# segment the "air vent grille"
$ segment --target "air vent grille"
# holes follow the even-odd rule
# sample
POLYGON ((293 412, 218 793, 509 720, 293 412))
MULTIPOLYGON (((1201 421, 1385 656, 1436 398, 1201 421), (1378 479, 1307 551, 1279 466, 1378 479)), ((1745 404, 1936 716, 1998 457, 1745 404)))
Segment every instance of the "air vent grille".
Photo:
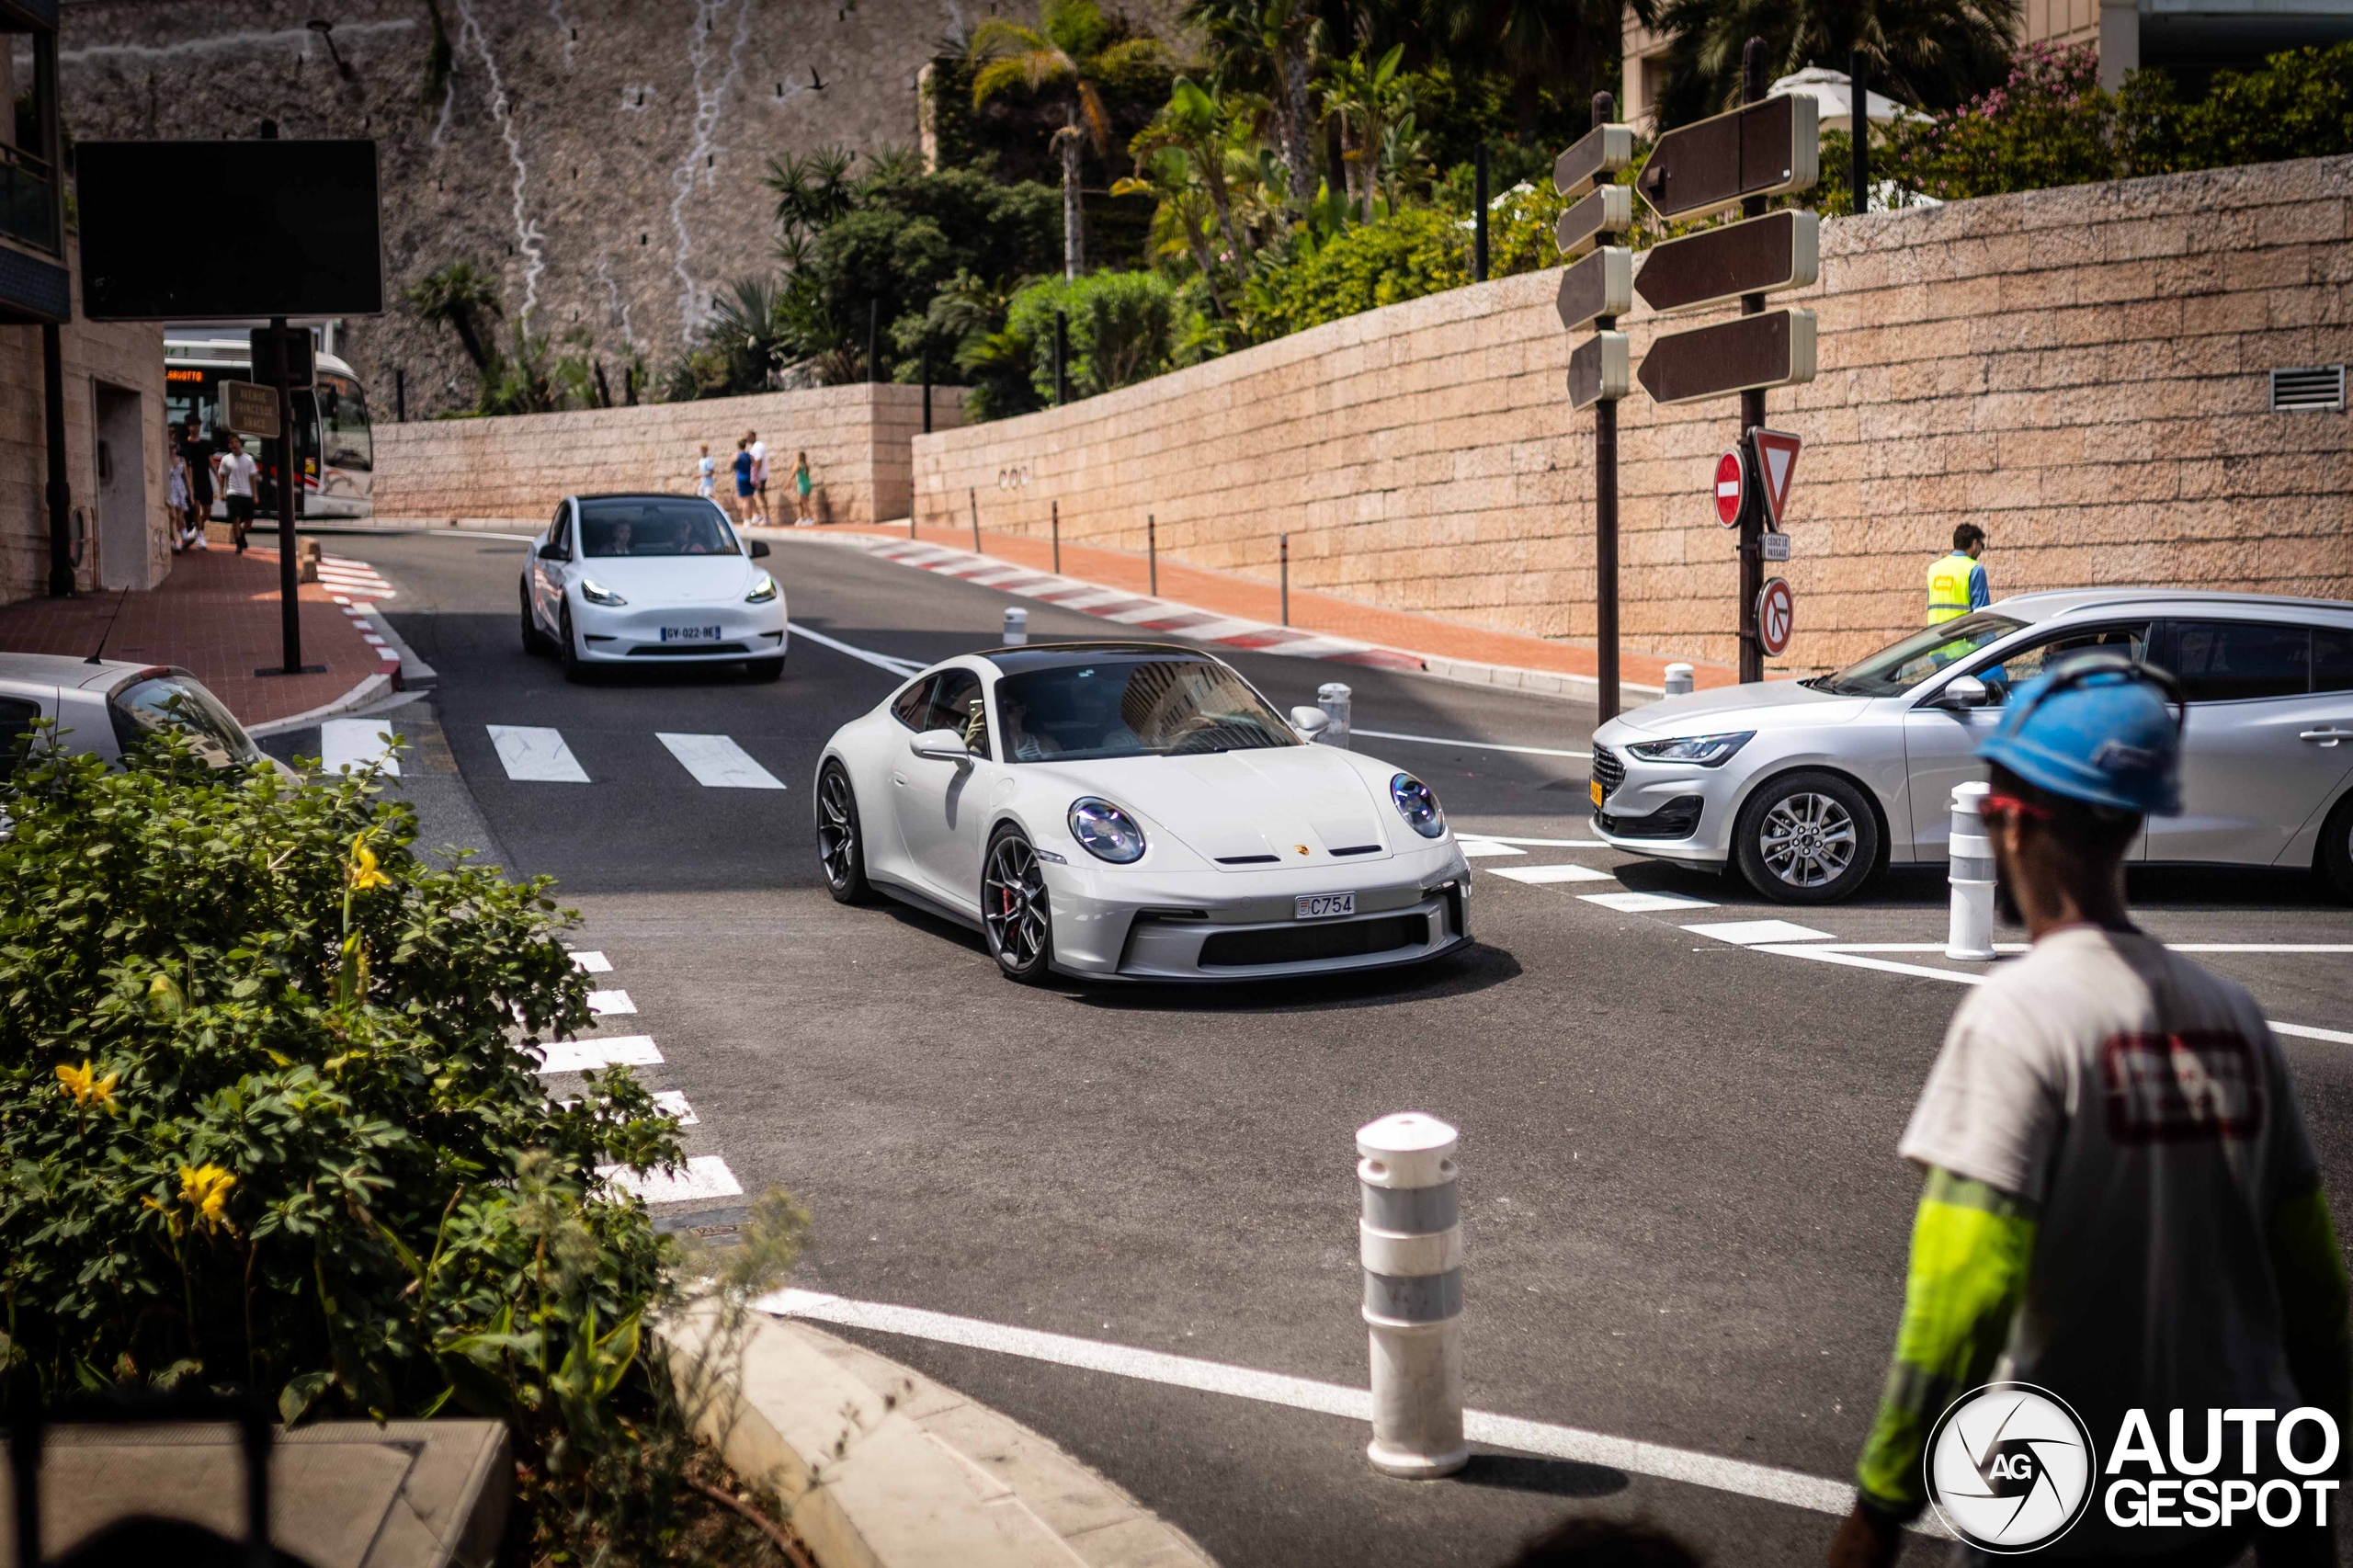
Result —
POLYGON ((2270 375, 2270 404, 2272 411, 2343 411, 2346 406, 2344 365, 2273 369, 2270 375))

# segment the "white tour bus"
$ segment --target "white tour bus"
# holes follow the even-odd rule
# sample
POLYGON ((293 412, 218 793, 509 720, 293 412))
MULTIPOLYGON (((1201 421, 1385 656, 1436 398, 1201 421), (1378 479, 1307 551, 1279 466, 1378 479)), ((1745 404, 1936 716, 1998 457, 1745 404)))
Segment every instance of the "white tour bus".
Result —
MULTIPOLYGON (((364 386, 351 367, 335 355, 317 353, 314 391, 292 393, 298 465, 303 478, 298 515, 316 518, 363 518, 372 516, 372 446, 369 414, 364 386)), ((249 340, 244 335, 204 337, 166 333, 166 399, 169 423, 176 435, 192 415, 198 420, 199 438, 214 451, 226 451, 228 431, 219 426, 221 412, 217 385, 222 380, 252 380, 249 340)), ((261 465, 264 483, 256 506, 264 520, 276 517, 275 468, 266 443, 247 441, 247 449, 261 465)), ((216 494, 212 517, 225 518, 225 507, 216 494)))

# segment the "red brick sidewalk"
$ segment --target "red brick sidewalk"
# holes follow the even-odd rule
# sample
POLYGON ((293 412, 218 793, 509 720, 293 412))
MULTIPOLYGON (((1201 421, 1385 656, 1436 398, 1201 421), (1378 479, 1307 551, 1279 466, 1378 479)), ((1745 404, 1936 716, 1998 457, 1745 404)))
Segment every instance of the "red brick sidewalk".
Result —
MULTIPOLYGON (((1294 586, 1290 595, 1290 626, 1391 648, 1469 662, 1592 677, 1597 671, 1597 655, 1591 646, 1472 627, 1424 615, 1379 608, 1294 586)), ((1276 584, 1162 560, 1156 597, 1231 617, 1277 623, 1281 616, 1280 593, 1276 584)), ((1147 559, 1131 553, 1065 542, 1061 549, 1061 574, 1109 588, 1138 594, 1151 592, 1147 559)), ((981 550, 986 554, 1040 571, 1054 570, 1051 540, 983 531, 981 550)), ((1620 656, 1623 680, 1655 688, 1663 687, 1669 657, 1628 652, 1620 656)), ((1738 671, 1729 666, 1689 659, 1699 687, 1735 685, 1738 671)), ((933 528, 918 536, 926 542, 972 549, 972 531, 933 528)), ((843 527, 826 531, 905 539, 906 527, 843 527)))
POLYGON ((252 548, 243 558, 225 549, 176 555, 170 577, 156 590, 97 594, 67 600, 34 598, 0 608, 0 651, 88 656, 105 633, 104 658, 188 668, 248 727, 308 711, 341 699, 383 667, 376 652, 319 585, 302 585, 298 595, 304 664, 326 665, 325 673, 289 677, 256 677, 256 669, 278 665, 282 660, 277 551, 252 548))

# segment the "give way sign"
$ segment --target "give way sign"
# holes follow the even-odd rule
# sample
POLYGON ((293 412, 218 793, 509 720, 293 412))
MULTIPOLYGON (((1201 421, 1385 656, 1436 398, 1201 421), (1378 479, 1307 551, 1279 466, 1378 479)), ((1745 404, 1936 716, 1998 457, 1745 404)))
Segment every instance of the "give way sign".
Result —
POLYGON ((1733 449, 1722 453, 1716 467, 1714 480, 1714 504, 1720 524, 1727 528, 1737 526, 1741 517, 1745 484, 1745 468, 1739 452, 1733 449))
POLYGON ((1802 442, 1798 435, 1753 426, 1749 433, 1758 474, 1773 528, 1780 529, 1796 462, 1802 442))

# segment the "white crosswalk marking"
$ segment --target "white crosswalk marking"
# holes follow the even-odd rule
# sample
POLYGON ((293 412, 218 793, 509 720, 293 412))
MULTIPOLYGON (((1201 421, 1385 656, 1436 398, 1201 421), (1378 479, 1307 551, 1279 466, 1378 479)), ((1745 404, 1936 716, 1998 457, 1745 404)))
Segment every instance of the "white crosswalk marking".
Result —
POLYGON ((387 756, 388 743, 381 737, 394 727, 388 721, 373 720, 329 720, 322 724, 321 744, 322 770, 331 775, 348 767, 358 768, 383 757, 382 773, 397 777, 401 772, 396 757, 387 756))
POLYGON ((539 1071, 541 1074, 601 1070, 614 1065, 643 1066, 663 1064, 664 1058, 651 1036, 634 1035, 547 1042, 539 1047, 543 1059, 539 1071))
POLYGON ((493 724, 486 727, 504 768, 511 780, 585 783, 590 781, 559 731, 554 728, 493 724))
POLYGON ((1523 883, 1539 885, 1574 881, 1615 881, 1611 873, 1579 864, 1564 863, 1554 865, 1490 868, 1484 872, 1523 883))
POLYGON ((1620 913, 1642 913, 1690 908, 1716 908, 1714 902, 1677 894, 1643 892, 1620 892, 1578 895, 1581 901, 1597 904, 1620 913))
POLYGON ((613 967, 607 956, 601 950, 589 950, 571 949, 570 954, 576 968, 584 972, 592 973, 610 972, 613 967))
POLYGON ((652 1171, 639 1176, 618 1165, 599 1167, 598 1174, 618 1189, 633 1194, 649 1204, 678 1203, 742 1195, 744 1188, 720 1155, 700 1155, 688 1158, 683 1171, 672 1173, 652 1171))
POLYGON ((662 1090, 654 1093, 653 1098, 658 1108, 674 1118, 681 1127, 699 1125, 699 1119, 681 1090, 662 1090))
POLYGON ((658 733, 656 737, 702 786, 715 788, 736 788, 783 790, 788 787, 765 769, 728 735, 658 733))
POLYGON ((1741 946, 1830 939, 1833 934, 1779 919, 1755 920, 1688 924, 1682 927, 1685 931, 1741 946))
POLYGON ((588 993, 588 1003, 592 1012, 598 1016, 634 1014, 638 1009, 625 989, 593 990, 588 993))
POLYGON ((1520 856, 1526 854, 1524 850, 1492 840, 1459 836, 1457 840, 1458 846, 1466 858, 1503 857, 1520 856))

